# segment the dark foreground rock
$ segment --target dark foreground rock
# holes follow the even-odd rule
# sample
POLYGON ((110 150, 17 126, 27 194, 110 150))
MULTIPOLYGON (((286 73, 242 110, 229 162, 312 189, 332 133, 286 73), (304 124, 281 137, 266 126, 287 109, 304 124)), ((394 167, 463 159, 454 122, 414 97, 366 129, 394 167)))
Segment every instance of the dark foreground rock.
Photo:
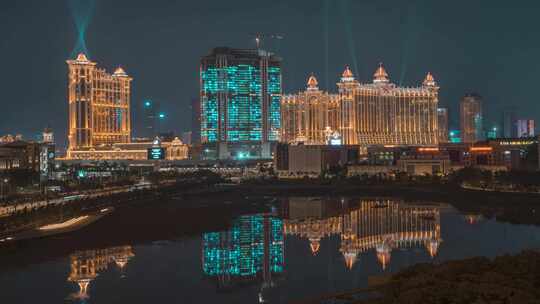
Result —
POLYGON ((434 303, 517 303, 521 304, 530 303, 540 303, 540 251, 526 251, 514 256, 501 256, 492 260, 485 258, 474 258, 458 261, 445 262, 439 265, 421 264, 414 266, 396 274, 385 284, 378 288, 383 296, 377 300, 356 302, 358 303, 373 304, 398 303, 403 304, 421 303, 425 304, 434 303))

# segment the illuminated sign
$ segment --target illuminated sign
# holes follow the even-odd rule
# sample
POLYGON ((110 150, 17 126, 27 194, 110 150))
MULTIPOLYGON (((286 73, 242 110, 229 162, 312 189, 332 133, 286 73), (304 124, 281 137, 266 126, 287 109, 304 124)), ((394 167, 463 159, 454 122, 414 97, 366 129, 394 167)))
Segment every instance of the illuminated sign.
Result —
POLYGON ((439 148, 433 147, 427 147, 423 148, 418 148, 418 152, 439 152, 439 148))
POLYGON ((471 147, 470 150, 472 152, 491 152, 493 150, 492 147, 471 147))
POLYGON ((528 145, 535 144, 536 142, 532 140, 520 140, 516 141, 502 141, 501 140, 500 145, 507 146, 524 145, 528 145))
POLYGON ((330 139, 330 145, 342 145, 342 141, 341 138, 334 138, 330 139))
POLYGON ((160 160, 165 159, 165 148, 155 147, 153 148, 149 148, 148 151, 148 159, 151 160, 160 160))

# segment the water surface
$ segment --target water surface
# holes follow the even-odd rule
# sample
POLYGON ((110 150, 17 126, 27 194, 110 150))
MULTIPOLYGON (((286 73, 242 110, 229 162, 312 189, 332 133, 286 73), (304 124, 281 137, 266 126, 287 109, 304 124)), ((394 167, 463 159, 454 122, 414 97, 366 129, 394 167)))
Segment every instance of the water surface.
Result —
MULTIPOLYGON (((478 256, 492 257, 503 254, 512 254, 528 248, 538 248, 540 244, 540 227, 508 224, 474 215, 462 214, 447 205, 430 202, 404 202, 398 199, 344 198, 317 198, 297 197, 282 200, 267 210, 235 217, 223 228, 206 230, 182 237, 131 244, 119 244, 97 248, 75 248, 67 254, 37 261, 28 260, 20 266, 0 271, 0 303, 160 303, 287 303, 368 286, 382 277, 414 264, 425 262, 429 263, 478 256)), ((54 243, 62 245, 61 240, 54 243)))

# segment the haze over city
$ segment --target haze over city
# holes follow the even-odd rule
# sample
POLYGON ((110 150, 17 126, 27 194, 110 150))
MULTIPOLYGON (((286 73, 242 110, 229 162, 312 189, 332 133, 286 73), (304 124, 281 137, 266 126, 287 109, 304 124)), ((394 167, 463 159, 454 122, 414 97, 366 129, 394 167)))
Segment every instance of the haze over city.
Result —
POLYGON ((190 129, 190 101, 198 96, 199 57, 215 46, 254 47, 254 33, 281 34, 283 40, 264 39, 262 46, 276 51, 283 59, 283 93, 294 93, 304 88, 309 74, 314 72, 322 89, 336 91, 335 85, 345 65, 349 65, 360 81, 368 82, 379 62, 383 62, 393 82, 411 85, 420 82, 428 70, 433 73, 440 85, 440 105, 450 107, 451 126, 457 127, 458 102, 465 93, 476 92, 484 97, 486 124, 499 124, 501 110, 508 105, 517 106, 522 114, 534 119, 540 118, 535 81, 540 65, 536 59, 540 46, 536 33, 539 23, 536 13, 539 4, 533 1, 506 2, 470 1, 315 1, 173 1, 49 1, 45 7, 41 1, 8 1, 1 4, 0 52, 5 58, 0 78, 4 84, 2 105, 4 114, 0 123, 0 134, 19 133, 34 139, 42 128, 49 124, 55 131, 60 145, 66 138, 66 59, 74 58, 80 34, 76 24, 82 27, 89 58, 110 70, 120 65, 134 78, 132 102, 135 134, 141 126, 140 103, 147 98, 161 102, 168 116, 165 127, 178 133, 190 129))

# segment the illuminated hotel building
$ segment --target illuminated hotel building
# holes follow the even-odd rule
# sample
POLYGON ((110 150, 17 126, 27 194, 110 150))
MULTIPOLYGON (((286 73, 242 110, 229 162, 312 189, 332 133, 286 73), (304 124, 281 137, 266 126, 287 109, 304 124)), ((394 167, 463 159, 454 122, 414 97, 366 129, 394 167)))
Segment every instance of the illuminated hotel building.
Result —
POLYGON ((308 81, 308 88, 306 92, 284 97, 282 103, 282 141, 287 142, 303 141, 307 144, 327 144, 327 136, 335 131, 340 138, 342 144, 367 146, 374 145, 397 145, 436 146, 439 141, 438 114, 437 110, 439 89, 432 75, 428 73, 421 87, 412 88, 399 87, 390 82, 387 72, 381 64, 375 73, 373 83, 359 83, 348 66, 345 70, 338 84, 338 95, 329 94, 318 90, 316 79, 312 76, 308 81))
POLYGON ((353 91, 353 95, 356 108, 355 122, 345 121, 345 125, 352 125, 356 130, 358 137, 358 143, 362 145, 402 145, 433 146, 438 144, 437 108, 438 104, 438 87, 432 75, 428 73, 422 85, 416 88, 398 87, 390 82, 387 72, 381 64, 374 74, 373 84, 361 84, 353 91))
POLYGON ((360 86, 359 82, 355 79, 353 74, 348 65, 343 73, 340 81, 337 85, 338 87, 340 103, 339 112, 339 131, 342 137, 343 144, 350 145, 354 145, 359 143, 358 130, 358 105, 356 95, 360 86))
MULTIPOLYGON (((351 269, 362 253, 372 250, 376 253, 377 259, 384 270, 390 262, 392 250, 419 247, 424 247, 431 258, 436 256, 441 242, 440 211, 438 206, 431 206, 405 204, 397 200, 389 199, 362 199, 356 202, 352 201, 346 202, 343 208, 337 215, 322 217, 307 216, 303 218, 291 218, 284 221, 284 230, 286 234, 300 236, 308 239, 311 250, 314 254, 319 251, 321 239, 335 235, 340 236, 340 251, 344 258, 346 268, 351 269)), ((290 201, 298 198, 289 198, 290 201)), ((293 201, 288 203, 293 206, 293 201)))
POLYGON ((131 134, 130 107, 131 79, 120 66, 112 75, 97 67, 95 62, 89 61, 85 55, 80 53, 75 60, 68 60, 68 91, 69 113, 69 125, 68 136, 69 146, 66 158, 77 158, 76 154, 80 151, 89 150, 98 146, 130 142, 131 134))
POLYGON ((203 144, 215 144, 218 148, 217 157, 221 159, 232 158, 270 158, 270 151, 269 144, 279 140, 281 124, 280 113, 281 87, 281 59, 272 53, 258 49, 235 49, 222 47, 213 49, 211 53, 201 59, 200 74, 201 140, 203 144))
POLYGON ((438 119, 438 137, 439 143, 446 143, 449 141, 448 134, 449 136, 448 123, 448 109, 446 108, 439 108, 437 109, 438 119))
POLYGON ((483 140, 483 130, 482 99, 480 95, 474 94, 466 94, 460 102, 460 124, 462 143, 474 143, 478 141, 483 140))
POLYGON ((302 142, 306 144, 327 144, 329 137, 339 129, 339 110, 339 96, 319 90, 317 80, 313 74, 308 79, 307 86, 307 90, 294 95, 284 95, 281 104, 281 118, 282 124, 281 141, 291 143, 302 142))

